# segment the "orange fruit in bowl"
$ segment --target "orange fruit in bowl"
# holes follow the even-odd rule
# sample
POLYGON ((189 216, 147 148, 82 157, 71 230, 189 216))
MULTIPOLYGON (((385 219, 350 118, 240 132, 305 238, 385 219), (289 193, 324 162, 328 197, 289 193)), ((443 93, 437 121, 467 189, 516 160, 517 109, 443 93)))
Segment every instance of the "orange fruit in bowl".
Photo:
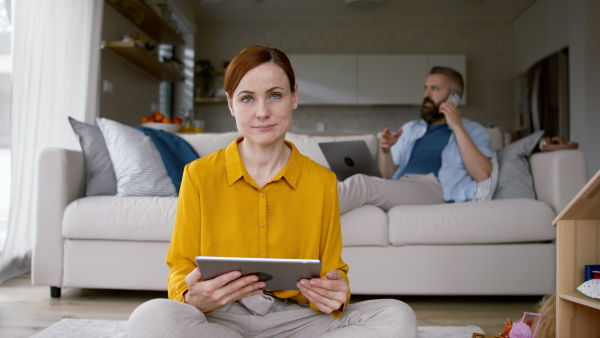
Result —
POLYGON ((173 118, 173 123, 178 124, 182 124, 182 119, 178 117, 174 117, 176 118, 173 118))
POLYGON ((163 123, 172 123, 172 119, 169 117, 164 117, 162 120, 163 123))
POLYGON ((140 120, 141 123, 146 123, 150 122, 150 118, 146 116, 143 116, 140 120))
POLYGON ((161 113, 157 111, 154 111, 152 115, 152 120, 155 122, 162 122, 164 115, 161 113))

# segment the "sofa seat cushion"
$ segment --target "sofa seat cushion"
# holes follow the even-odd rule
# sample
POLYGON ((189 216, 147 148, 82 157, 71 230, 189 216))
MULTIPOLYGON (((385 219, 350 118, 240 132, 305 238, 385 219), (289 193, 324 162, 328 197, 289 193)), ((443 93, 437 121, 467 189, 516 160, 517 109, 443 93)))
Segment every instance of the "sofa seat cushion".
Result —
POLYGON ((389 245, 388 218, 387 214, 380 208, 370 205, 365 205, 341 215, 342 240, 343 246, 379 246, 384 247, 389 245))
POLYGON ((69 204, 65 211, 63 221, 63 237, 70 239, 130 240, 137 241, 170 241, 173 229, 177 204, 177 197, 159 197, 155 196, 131 197, 99 196, 92 196, 78 199, 69 204))
POLYGON ((388 211, 389 223, 390 243, 395 246, 418 244, 474 244, 497 243, 513 243, 547 241, 555 239, 556 232, 552 224, 555 215, 552 209, 545 203, 530 199, 509 199, 488 201, 412 206, 397 206, 388 211))

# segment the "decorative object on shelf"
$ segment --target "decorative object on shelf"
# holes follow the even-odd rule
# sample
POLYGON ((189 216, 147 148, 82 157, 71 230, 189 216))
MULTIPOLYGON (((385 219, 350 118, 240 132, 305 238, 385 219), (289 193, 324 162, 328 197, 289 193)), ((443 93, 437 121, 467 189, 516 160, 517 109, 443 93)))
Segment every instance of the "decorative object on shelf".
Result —
POLYGON ((182 77, 184 77, 184 64, 179 59, 174 56, 169 57, 171 58, 163 58, 163 63, 170 68, 176 72, 182 77))
POLYGON ((600 279, 600 265, 585 265, 584 270, 584 281, 587 281, 591 279, 600 279))
POLYGON ((577 288, 578 291, 589 297, 600 299, 600 279, 592 279, 585 282, 578 287, 577 288))
POLYGON ((171 9, 171 5, 169 3, 165 2, 160 2, 162 3, 158 3, 158 5, 161 10, 162 17, 169 26, 171 26, 175 32, 179 33, 179 28, 174 18, 173 13, 171 9))
POLYGON ((126 35, 123 37, 123 41, 127 42, 128 41, 132 41, 138 46, 145 49, 150 52, 154 55, 156 56, 155 49, 156 51, 156 45, 146 38, 143 34, 139 33, 134 33, 136 34, 130 34, 126 35))
POLYGON ((121 11, 126 11, 131 13, 134 19, 134 21, 137 25, 141 25, 143 24, 145 20, 145 16, 143 12, 142 12, 137 8, 127 3, 127 1, 123 0, 116 0, 113 5, 115 8, 121 11))
POLYGON ((195 74, 199 77, 200 83, 200 97, 214 97, 214 91, 213 93, 215 78, 215 71, 212 65, 210 60, 197 60, 195 63, 194 70, 195 74))
POLYGON ((585 265, 584 274, 584 283, 577 287, 577 290, 589 297, 596 298, 600 299, 600 265, 585 265))

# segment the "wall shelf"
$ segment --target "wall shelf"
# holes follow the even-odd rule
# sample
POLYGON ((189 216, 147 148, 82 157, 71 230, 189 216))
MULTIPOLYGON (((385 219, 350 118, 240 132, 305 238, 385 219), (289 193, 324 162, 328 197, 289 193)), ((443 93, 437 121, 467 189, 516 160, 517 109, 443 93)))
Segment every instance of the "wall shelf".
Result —
POLYGON ((164 63, 159 61, 156 57, 143 48, 139 47, 134 41, 102 41, 102 48, 105 48, 115 53, 121 57, 131 62, 160 80, 170 82, 179 82, 184 81, 184 77, 176 71, 172 69, 164 63))
POLYGON ((112 6, 130 21, 138 27, 153 40, 158 44, 184 45, 185 41, 182 36, 173 29, 162 17, 146 4, 139 0, 106 0, 106 2, 112 6), (143 20, 138 21, 137 13, 143 20))

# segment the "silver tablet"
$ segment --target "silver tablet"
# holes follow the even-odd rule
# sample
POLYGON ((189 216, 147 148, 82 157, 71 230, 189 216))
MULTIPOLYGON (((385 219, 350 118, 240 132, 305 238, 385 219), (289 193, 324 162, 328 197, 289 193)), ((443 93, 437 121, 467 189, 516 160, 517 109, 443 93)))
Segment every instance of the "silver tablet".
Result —
POLYGON ((296 284, 301 279, 319 278, 321 271, 321 261, 317 259, 289 259, 267 258, 227 257, 205 256, 196 256, 196 262, 204 280, 212 279, 224 273, 232 271, 241 271, 242 276, 251 275, 258 275, 260 279, 266 282, 265 290, 298 290, 296 284))

